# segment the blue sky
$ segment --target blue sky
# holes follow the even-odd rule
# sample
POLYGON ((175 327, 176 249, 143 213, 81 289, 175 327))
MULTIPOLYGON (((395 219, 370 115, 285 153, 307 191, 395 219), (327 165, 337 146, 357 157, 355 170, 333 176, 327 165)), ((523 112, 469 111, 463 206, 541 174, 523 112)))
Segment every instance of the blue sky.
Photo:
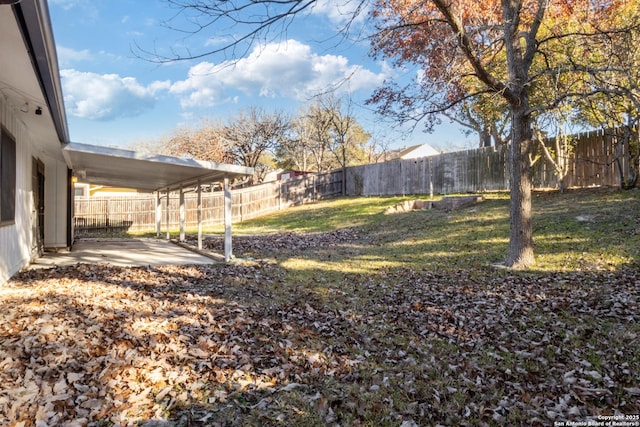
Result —
MULTIPOLYGON (((178 127, 195 126, 203 120, 223 121, 252 106, 294 114, 314 95, 333 85, 342 83, 339 95, 349 95, 354 103, 354 114, 365 129, 393 149, 425 142, 441 150, 472 147, 475 143, 472 137, 467 139, 455 126, 443 125, 430 135, 418 129, 405 139, 371 112, 363 103, 385 78, 411 78, 411 73, 391 69, 385 62, 371 60, 366 42, 340 41, 334 36, 344 17, 344 6, 341 1, 319 0, 318 6, 289 26, 284 34, 276 30, 265 44, 253 46, 242 59, 233 63, 222 55, 207 56, 199 59, 161 64, 142 59, 135 46, 165 54, 186 49, 198 52, 221 45, 235 35, 232 30, 215 34, 203 32, 195 35, 182 34, 164 26, 177 12, 164 0, 48 0, 57 48, 65 102, 72 141, 100 145, 126 147, 159 139, 178 127)), ((172 25, 183 27, 184 22, 173 20, 172 25)))

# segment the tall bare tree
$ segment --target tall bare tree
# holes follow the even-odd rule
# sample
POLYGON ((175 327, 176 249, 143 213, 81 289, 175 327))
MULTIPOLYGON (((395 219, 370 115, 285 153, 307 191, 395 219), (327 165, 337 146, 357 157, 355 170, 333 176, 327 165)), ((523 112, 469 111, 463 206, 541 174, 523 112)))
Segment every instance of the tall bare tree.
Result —
POLYGON ((298 169, 321 171, 345 167, 350 165, 367 163, 370 155, 367 144, 371 136, 362 128, 353 115, 349 106, 345 106, 344 101, 332 95, 326 94, 314 99, 313 103, 301 110, 298 117, 293 120, 291 130, 290 137, 281 144, 278 154, 282 165, 295 165, 298 169))
POLYGON ((235 163, 254 168, 256 173, 252 181, 261 182, 268 168, 263 160, 266 154, 274 153, 285 138, 290 125, 289 119, 284 113, 274 112, 270 113, 258 108, 250 108, 247 112, 242 112, 236 117, 230 119, 223 129, 223 135, 228 153, 235 163))
POLYGON ((301 118, 301 123, 305 128, 306 138, 309 138, 303 143, 308 149, 315 164, 315 171, 323 171, 330 168, 327 163, 327 157, 329 153, 329 142, 331 123, 331 117, 324 109, 314 103, 304 112, 301 118))
MULTIPOLYGON (((361 128, 353 116, 352 109, 352 104, 350 99, 344 100, 331 95, 326 95, 319 98, 318 102, 329 122, 328 149, 333 155, 338 165, 343 171, 343 176, 346 176, 346 167, 350 164, 356 164, 366 156, 365 146, 370 136, 361 128)), ((342 192, 346 195, 346 180, 342 179, 342 192)))
POLYGON ((183 157, 185 156, 202 160, 207 160, 215 162, 225 162, 229 160, 229 156, 224 143, 222 125, 219 123, 214 123, 208 120, 203 120, 199 126, 194 128, 179 128, 175 130, 166 142, 164 151, 172 155, 183 157))
POLYGON ((326 149, 326 140, 328 125, 329 122, 320 114, 314 106, 308 106, 300 110, 299 114, 292 119, 289 136, 281 144, 276 156, 281 167, 306 171, 319 171, 323 168, 326 149))
POLYGON ((158 153, 172 156, 192 158, 217 162, 228 162, 231 160, 228 154, 223 136, 223 131, 222 124, 213 122, 207 119, 205 119, 192 127, 178 127, 156 141, 150 141, 137 143, 134 148, 138 151, 158 153))

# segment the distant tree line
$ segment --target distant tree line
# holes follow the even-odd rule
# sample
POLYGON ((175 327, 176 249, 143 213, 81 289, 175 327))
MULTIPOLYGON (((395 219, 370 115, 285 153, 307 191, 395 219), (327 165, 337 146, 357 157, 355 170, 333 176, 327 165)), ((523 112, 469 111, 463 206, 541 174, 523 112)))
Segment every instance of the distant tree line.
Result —
POLYGON ((224 121, 202 120, 198 126, 178 128, 159 140, 150 143, 152 151, 174 156, 237 164, 254 168, 255 172, 250 182, 255 183, 262 182, 268 172, 279 169, 319 172, 373 162, 381 153, 381 148, 363 128, 355 118, 349 101, 325 94, 300 110, 294 117, 279 111, 268 111, 255 107, 251 107, 224 121))

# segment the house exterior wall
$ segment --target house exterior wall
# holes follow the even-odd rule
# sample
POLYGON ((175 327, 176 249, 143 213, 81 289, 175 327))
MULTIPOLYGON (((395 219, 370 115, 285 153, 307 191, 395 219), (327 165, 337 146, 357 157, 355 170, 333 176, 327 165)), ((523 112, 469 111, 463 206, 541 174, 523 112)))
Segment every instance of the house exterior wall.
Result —
POLYGON ((67 199, 68 177, 68 169, 66 164, 55 159, 46 157, 41 159, 45 165, 45 194, 44 207, 45 211, 44 228, 44 245, 45 249, 52 249, 67 248, 67 212, 69 204, 67 199))
POLYGON ((6 282, 10 277, 29 264, 32 258, 37 255, 35 249, 37 216, 34 201, 32 183, 32 168, 33 158, 39 158, 45 165, 45 203, 44 207, 45 221, 45 247, 67 247, 67 167, 65 163, 55 159, 49 158, 36 151, 28 131, 19 118, 21 113, 8 105, 0 95, 0 123, 16 141, 16 186, 15 221, 11 224, 0 226, 0 284, 6 282))
POLYGON ((0 284, 4 282, 23 267, 29 263, 31 256, 31 250, 33 243, 32 220, 35 216, 33 199, 31 191, 31 175, 32 153, 26 130, 23 124, 18 120, 14 111, 7 106, 0 96, 0 123, 16 141, 16 189, 15 220, 13 224, 0 226, 0 284))

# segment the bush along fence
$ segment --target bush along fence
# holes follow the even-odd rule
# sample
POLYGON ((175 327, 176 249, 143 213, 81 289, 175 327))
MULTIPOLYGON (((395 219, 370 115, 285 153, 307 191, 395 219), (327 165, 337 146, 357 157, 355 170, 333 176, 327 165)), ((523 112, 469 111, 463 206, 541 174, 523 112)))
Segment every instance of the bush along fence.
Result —
MULTIPOLYGON (((469 193, 509 189, 508 145, 455 152, 417 159, 396 160, 346 168, 346 196, 389 196, 393 195, 469 193)), ((232 216, 234 222, 252 219, 281 209, 343 194, 343 171, 339 169, 330 172, 306 175, 283 181, 271 182, 232 191, 232 216)), ((620 186, 620 168, 628 168, 628 147, 616 143, 611 133, 592 132, 574 136, 572 148, 568 154, 567 172, 563 179, 565 187, 620 186)), ((154 231, 156 201, 153 194, 137 197, 76 199, 74 221, 76 235, 117 233, 125 231, 154 231)), ((222 192, 204 192, 202 196, 202 225, 207 226, 224 224, 224 198, 222 192)), ((557 188, 559 183, 552 164, 542 156, 532 166, 532 180, 535 188, 557 188)), ((185 196, 186 228, 197 227, 197 196, 189 192, 185 196)), ((179 202, 177 193, 169 196, 169 228, 179 227, 179 202)), ((165 196, 161 200, 163 213, 166 207, 167 200, 165 196)), ((166 221, 163 215, 162 226, 166 230, 166 221)))
MULTIPOLYGON (((270 213, 285 208, 342 194, 342 170, 324 173, 306 175, 284 181, 270 182, 246 188, 232 190, 232 216, 234 223, 270 213)), ((127 232, 147 232, 156 230, 156 198, 154 194, 141 194, 136 196, 76 198, 74 205, 74 227, 76 236, 103 235, 119 234, 127 232)), ((224 224, 224 197, 222 191, 202 192, 202 226, 211 226, 224 224)), ((186 228, 197 228, 197 194, 193 192, 184 194, 185 202, 186 228)), ((179 226, 179 200, 178 193, 170 193, 169 198, 169 228, 176 230, 179 226)), ((163 193, 161 201, 162 212, 166 212, 167 198, 163 193)), ((162 214, 162 227, 166 232, 166 216, 162 214)))

